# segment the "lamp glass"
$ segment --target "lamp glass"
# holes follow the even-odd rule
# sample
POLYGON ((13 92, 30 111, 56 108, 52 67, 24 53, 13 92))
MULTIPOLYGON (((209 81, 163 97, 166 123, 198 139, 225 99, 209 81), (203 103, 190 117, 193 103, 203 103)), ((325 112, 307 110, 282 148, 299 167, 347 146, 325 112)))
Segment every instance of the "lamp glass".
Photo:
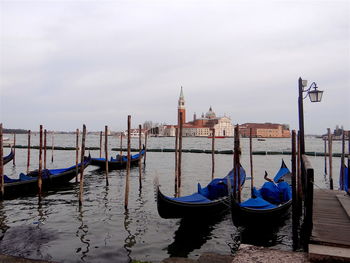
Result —
POLYGON ((324 91, 316 90, 316 89, 308 92, 309 96, 311 102, 320 102, 322 98, 323 92, 324 91))

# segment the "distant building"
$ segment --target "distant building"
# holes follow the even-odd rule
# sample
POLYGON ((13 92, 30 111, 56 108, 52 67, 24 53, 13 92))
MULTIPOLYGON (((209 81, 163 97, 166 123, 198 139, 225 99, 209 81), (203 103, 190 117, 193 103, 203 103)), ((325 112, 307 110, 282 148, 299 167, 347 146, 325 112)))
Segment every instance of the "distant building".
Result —
POLYGON ((202 114, 201 118, 197 118, 195 113, 192 121, 186 122, 186 112, 184 96, 182 86, 178 103, 178 125, 164 125, 162 136, 175 136, 175 131, 176 127, 179 127, 180 121, 180 114, 182 115, 183 133, 182 131, 183 136, 203 137, 207 137, 212 135, 212 129, 216 130, 215 131, 215 136, 222 136, 226 137, 229 136, 233 136, 233 130, 234 128, 229 117, 217 117, 215 113, 211 106, 206 114, 202 114))
POLYGON ((290 138, 291 136, 289 128, 289 126, 285 124, 262 123, 246 123, 239 126, 241 136, 244 137, 249 137, 250 135, 250 128, 252 128, 252 137, 263 138, 290 138))
MULTIPOLYGON (((139 131, 140 133, 139 129, 130 129, 130 137, 133 138, 139 138, 139 131)), ((145 136, 145 132, 148 130, 145 129, 141 129, 141 137, 144 137, 145 136)), ((127 129, 126 131, 123 132, 123 136, 127 137, 128 133, 127 129)))

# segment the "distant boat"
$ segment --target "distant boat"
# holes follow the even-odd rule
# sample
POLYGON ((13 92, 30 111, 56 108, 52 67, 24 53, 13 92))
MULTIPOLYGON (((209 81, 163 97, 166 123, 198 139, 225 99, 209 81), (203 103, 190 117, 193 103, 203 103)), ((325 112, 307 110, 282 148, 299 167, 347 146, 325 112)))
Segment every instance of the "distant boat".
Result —
MULTIPOLYGON (((226 138, 226 136, 215 136, 215 138, 226 138)), ((206 138, 213 138, 213 136, 209 136, 206 138)))
MULTIPOLYGON (((127 166, 127 162, 128 160, 127 155, 122 155, 122 156, 118 154, 115 158, 111 157, 111 158, 108 162, 108 169, 125 169, 127 166)), ((146 151, 144 148, 138 153, 130 156, 130 166, 136 166, 139 164, 139 160, 142 159, 145 155, 146 151)), ((106 159, 104 158, 91 158, 91 165, 98 166, 102 169, 106 169, 106 159)), ((85 159, 90 158, 88 157, 84 157, 85 159)))
POLYGON ((266 141, 266 139, 260 138, 256 139, 259 141, 266 141))

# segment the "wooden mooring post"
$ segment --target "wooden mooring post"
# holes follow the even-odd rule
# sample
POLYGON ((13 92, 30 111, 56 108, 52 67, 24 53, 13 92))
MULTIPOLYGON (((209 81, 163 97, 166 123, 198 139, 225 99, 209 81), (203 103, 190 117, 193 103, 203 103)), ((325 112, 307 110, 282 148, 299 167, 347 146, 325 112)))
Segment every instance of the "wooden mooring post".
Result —
POLYGON ((54 160, 54 131, 52 131, 52 144, 51 159, 52 164, 54 160))
POLYGON ((42 196, 42 157, 43 139, 43 125, 40 125, 40 135, 39 140, 40 138, 39 147, 39 161, 38 178, 38 197, 40 203, 42 196))
POLYGON ((324 174, 327 175, 327 140, 328 139, 324 138, 324 174))
POLYGON ((142 145, 142 127, 143 126, 139 125, 139 159, 138 163, 139 167, 139 187, 141 190, 142 186, 142 161, 141 157, 142 145))
POLYGON ((252 145, 252 128, 250 128, 250 135, 249 139, 250 138, 249 142, 250 142, 249 146, 250 152, 250 163, 251 179, 251 196, 253 199, 254 180, 253 167, 253 163, 252 148, 253 148, 252 145))
POLYGON ((145 131, 145 147, 144 162, 144 167, 146 164, 147 150, 147 143, 148 131, 145 131))
POLYGON ((234 191, 234 196, 238 203, 242 202, 241 201, 241 187, 240 168, 240 145, 239 130, 239 126, 238 123, 235 127, 234 132, 234 191))
POLYGON ((292 132, 292 154, 291 158, 292 170, 292 218, 292 225, 293 245, 293 250, 297 250, 299 246, 299 238, 298 234, 299 220, 299 214, 297 204, 298 206, 297 185, 297 178, 296 161, 297 163, 296 156, 297 153, 296 148, 296 132, 294 129, 292 132))
POLYGON ((1 176, 0 181, 1 200, 3 199, 4 195, 4 177, 3 160, 3 125, 4 124, 0 123, 0 178, 1 176))
POLYGON ((300 142, 300 133, 298 130, 297 139, 297 169, 296 174, 297 184, 296 189, 297 187, 297 206, 298 216, 300 217, 302 214, 302 210, 303 192, 303 185, 301 173, 301 161, 300 142))
POLYGON ((108 168, 109 170, 108 163, 108 127, 106 124, 105 129, 105 172, 106 182, 106 186, 110 185, 109 184, 108 177, 108 168))
MULTIPOLYGON (((303 166, 305 170, 305 177, 306 175, 305 182, 304 204, 304 231, 302 231, 304 235, 303 240, 305 243, 305 245, 307 245, 310 238, 311 233, 313 225, 313 203, 314 181, 314 171, 306 155, 302 155, 302 158, 303 166)), ((307 247, 305 247, 305 250, 307 250, 307 247)))
POLYGON ((122 146, 123 144, 123 135, 124 134, 120 133, 120 156, 122 156, 123 152, 122 146))
POLYGON ((79 200, 79 205, 81 208, 83 201, 83 193, 84 175, 84 171, 85 167, 84 164, 85 146, 86 128, 85 123, 83 126, 82 136, 81 153, 81 160, 80 177, 80 183, 79 200))
POLYGON ((100 131, 100 158, 102 158, 102 139, 103 133, 104 132, 100 131))
POLYGON ((46 169, 47 153, 47 131, 48 130, 44 129, 44 170, 46 169))
POLYGON ((343 129, 342 136, 342 150, 341 155, 340 176, 339 181, 340 179, 339 185, 341 185, 343 189, 342 190, 344 189, 345 185, 345 179, 344 181, 345 173, 345 133, 343 129))
POLYGON ((175 129, 175 192, 174 196, 177 197, 178 195, 178 139, 179 131, 178 133, 179 128, 177 126, 175 129))
POLYGON ((329 178, 330 190, 333 190, 333 185, 332 168, 332 135, 330 129, 331 128, 326 129, 328 130, 328 144, 329 160, 329 178))
POLYGON ((212 156, 212 180, 214 179, 215 167, 215 130, 216 129, 212 128, 212 151, 211 156, 212 154, 211 158, 212 156))
POLYGON ((127 138, 127 172, 126 179, 125 194, 125 198, 124 207, 126 211, 128 208, 129 187, 130 168, 131 158, 130 154, 131 142, 130 138, 131 136, 131 117, 132 116, 128 115, 127 124, 128 131, 126 132, 128 133, 127 138))
POLYGON ((236 164, 237 169, 238 193, 238 202, 241 203, 241 183, 240 166, 241 168, 240 161, 240 156, 241 152, 240 143, 240 139, 239 126, 237 123, 236 127, 237 133, 237 155, 236 160, 237 166, 236 164))
POLYGON ((15 167, 16 152, 16 133, 14 133, 13 136, 13 142, 14 140, 13 145, 13 149, 14 155, 13 160, 13 164, 15 167))
POLYGON ((78 177, 79 171, 78 167, 79 157, 79 129, 76 129, 76 173, 75 180, 76 184, 78 181, 78 177))
POLYGON ((183 125, 183 112, 180 112, 179 115, 179 122, 180 120, 179 127, 179 141, 178 158, 178 198, 181 194, 181 174, 182 156, 182 149, 183 125))
POLYGON ((30 161, 30 147, 31 141, 30 143, 31 135, 31 130, 28 130, 28 143, 27 158, 27 174, 29 173, 30 161))

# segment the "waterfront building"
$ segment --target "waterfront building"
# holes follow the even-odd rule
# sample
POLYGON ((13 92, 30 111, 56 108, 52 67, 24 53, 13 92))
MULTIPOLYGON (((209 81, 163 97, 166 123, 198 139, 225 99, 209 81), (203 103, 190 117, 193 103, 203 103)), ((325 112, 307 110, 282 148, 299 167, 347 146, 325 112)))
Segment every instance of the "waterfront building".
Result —
POLYGON ((263 123, 246 123, 239 126, 241 136, 244 137, 249 137, 250 135, 250 128, 252 128, 252 137, 263 138, 290 138, 291 136, 290 129, 289 131, 289 126, 285 124, 263 123))
MULTIPOLYGON (((133 138, 139 138, 139 129, 130 129, 130 137, 133 138)), ((144 137, 145 135, 146 129, 141 129, 141 137, 144 137)), ((123 136, 127 137, 128 136, 128 132, 127 130, 123 132, 123 136)))
POLYGON ((182 86, 178 102, 178 121, 177 125, 164 125, 162 136, 175 136, 175 131, 176 127, 179 127, 180 121, 180 114, 182 114, 183 136, 200 137, 207 137, 212 135, 212 129, 216 130, 215 131, 215 136, 232 137, 234 128, 229 117, 225 116, 221 117, 217 117, 211 106, 206 114, 203 113, 200 118, 197 118, 195 113, 193 116, 193 120, 186 123, 186 114, 185 101, 182 86))

